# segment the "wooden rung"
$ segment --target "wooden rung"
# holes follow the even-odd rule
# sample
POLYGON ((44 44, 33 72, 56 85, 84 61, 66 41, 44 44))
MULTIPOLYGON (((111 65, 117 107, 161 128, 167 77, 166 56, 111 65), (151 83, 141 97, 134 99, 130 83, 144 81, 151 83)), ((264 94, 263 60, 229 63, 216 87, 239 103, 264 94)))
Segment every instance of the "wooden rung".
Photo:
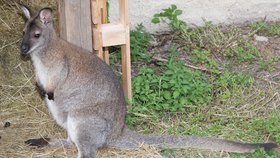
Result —
POLYGON ((111 23, 107 24, 102 24, 101 27, 102 39, 102 43, 103 47, 107 47, 112 46, 125 44, 126 42, 126 33, 127 29, 121 24, 114 24, 111 23))

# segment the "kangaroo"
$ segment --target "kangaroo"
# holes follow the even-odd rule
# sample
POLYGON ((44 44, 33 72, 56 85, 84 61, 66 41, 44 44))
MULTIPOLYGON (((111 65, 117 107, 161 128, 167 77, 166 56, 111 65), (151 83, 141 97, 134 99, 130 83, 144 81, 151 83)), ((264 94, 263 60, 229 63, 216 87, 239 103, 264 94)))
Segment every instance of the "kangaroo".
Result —
POLYGON ((158 147, 181 148, 194 148, 243 153, 248 152, 258 147, 262 147, 268 150, 278 147, 275 143, 264 143, 254 144, 231 141, 221 139, 190 136, 156 135, 152 134, 148 135, 141 134, 130 130, 125 126, 126 104, 121 85, 111 68, 94 54, 88 51, 67 42, 56 35, 53 25, 53 16, 51 8, 44 8, 34 13, 25 5, 20 6, 27 20, 23 32, 23 38, 20 48, 21 54, 30 56, 36 74, 35 78, 41 94, 42 94, 50 112, 58 124, 67 131, 68 139, 52 139, 48 138, 30 139, 25 142, 30 145, 41 147, 44 146, 67 145, 74 144, 78 150, 78 158, 95 158, 97 149, 104 147, 127 148, 136 148, 142 143, 153 145, 158 147))

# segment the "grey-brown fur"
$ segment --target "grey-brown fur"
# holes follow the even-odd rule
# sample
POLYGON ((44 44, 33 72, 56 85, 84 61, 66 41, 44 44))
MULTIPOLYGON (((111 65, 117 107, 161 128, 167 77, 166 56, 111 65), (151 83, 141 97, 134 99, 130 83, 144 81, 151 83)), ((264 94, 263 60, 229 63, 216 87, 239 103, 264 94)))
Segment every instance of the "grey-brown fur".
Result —
POLYGON ((96 155, 96 150, 101 147, 110 147, 133 148, 137 147, 141 143, 153 144, 159 147, 184 148, 197 148, 215 150, 222 150, 232 152, 247 152, 259 146, 268 149, 278 146, 272 143, 262 144, 251 144, 241 143, 211 138, 205 138, 189 136, 149 135, 142 135, 127 129, 124 123, 126 111, 126 106, 124 96, 121 85, 111 68, 101 60, 94 54, 71 44, 57 37, 53 27, 51 10, 48 8, 44 8, 35 14, 31 14, 29 9, 25 6, 20 6, 28 20, 25 26, 21 49, 22 54, 30 56, 36 72, 36 79, 51 113, 58 124, 64 128, 68 134, 68 140, 52 139, 33 139, 26 141, 26 143, 39 146, 47 144, 50 145, 69 145, 74 143, 78 149, 78 158, 94 158, 96 155), (48 95, 52 95, 51 99, 48 95))

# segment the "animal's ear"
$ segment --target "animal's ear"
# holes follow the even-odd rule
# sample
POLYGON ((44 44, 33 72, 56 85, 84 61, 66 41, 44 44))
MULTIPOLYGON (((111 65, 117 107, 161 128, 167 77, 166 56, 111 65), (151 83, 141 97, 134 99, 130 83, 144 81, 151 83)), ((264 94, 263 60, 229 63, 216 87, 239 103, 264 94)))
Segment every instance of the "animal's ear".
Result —
POLYGON ((31 12, 30 8, 25 5, 21 4, 20 3, 20 7, 24 14, 27 19, 30 19, 31 17, 31 12))
POLYGON ((40 20, 43 24, 47 24, 52 22, 53 19, 52 10, 51 8, 44 8, 40 10, 39 15, 40 20))

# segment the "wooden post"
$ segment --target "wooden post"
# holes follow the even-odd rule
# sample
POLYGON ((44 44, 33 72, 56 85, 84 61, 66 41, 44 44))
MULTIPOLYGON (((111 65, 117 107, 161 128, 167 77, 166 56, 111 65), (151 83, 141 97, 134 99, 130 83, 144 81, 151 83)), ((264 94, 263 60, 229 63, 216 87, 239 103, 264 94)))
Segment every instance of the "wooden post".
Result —
POLYGON ((122 74, 123 86, 124 92, 128 99, 132 99, 131 80, 131 69, 130 44, 129 26, 128 13, 128 1, 126 0, 119 0, 120 16, 120 22, 124 25, 125 31, 125 42, 122 46, 121 44, 122 62, 122 74))
POLYGON ((86 49, 90 51, 92 51, 92 36, 88 35, 91 34, 92 30, 91 26, 91 22, 90 1, 88 0, 58 0, 59 8, 59 18, 60 34, 61 38, 62 38, 76 45, 86 49))
POLYGON ((93 44, 93 48, 97 53, 98 56, 102 59, 103 59, 103 46, 102 48, 103 43, 102 43, 101 28, 102 21, 101 16, 102 15, 101 12, 100 5, 101 5, 99 0, 91 0, 91 5, 92 23, 92 32, 93 44))
MULTIPOLYGON (((107 0, 100 0, 102 1, 101 4, 102 2, 101 7, 101 14, 102 16, 101 23, 104 24, 108 22, 107 15, 107 0)), ((104 61, 108 64, 110 64, 109 59, 109 51, 108 47, 104 47, 103 49, 104 53, 103 56, 104 61)))

